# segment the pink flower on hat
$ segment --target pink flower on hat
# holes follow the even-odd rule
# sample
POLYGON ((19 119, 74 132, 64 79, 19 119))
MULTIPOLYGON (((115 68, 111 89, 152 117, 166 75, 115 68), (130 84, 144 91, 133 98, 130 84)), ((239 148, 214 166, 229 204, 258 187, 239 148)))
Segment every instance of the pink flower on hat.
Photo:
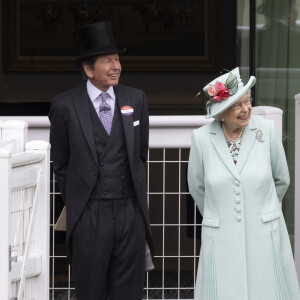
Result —
POLYGON ((213 81, 215 83, 211 83, 206 87, 203 90, 207 99, 206 106, 208 114, 210 114, 210 110, 212 105, 218 103, 222 103, 220 102, 228 100, 231 96, 235 95, 238 89, 238 82, 237 75, 233 72, 229 71, 227 78, 225 82, 218 81, 218 79, 223 81, 222 78, 225 79, 224 78, 223 74, 221 79, 221 77, 213 81))
POLYGON ((226 89, 225 85, 221 82, 217 82, 216 81, 215 86, 218 90, 219 92, 224 90, 225 89, 226 89))
POLYGON ((222 100, 223 99, 219 96, 215 96, 211 99, 215 102, 216 102, 220 103, 222 100))
POLYGON ((224 100, 228 99, 230 94, 229 90, 226 88, 224 90, 220 91, 217 95, 219 96, 224 100))
POLYGON ((210 86, 208 89, 208 94, 212 97, 216 96, 218 93, 218 89, 214 86, 210 86))

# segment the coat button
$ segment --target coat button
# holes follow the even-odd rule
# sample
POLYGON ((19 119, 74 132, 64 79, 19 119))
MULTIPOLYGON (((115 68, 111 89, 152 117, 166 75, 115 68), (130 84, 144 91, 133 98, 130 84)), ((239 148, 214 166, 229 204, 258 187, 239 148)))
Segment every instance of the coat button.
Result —
POLYGON ((235 194, 238 195, 240 194, 240 190, 237 188, 235 188, 234 191, 235 194))
POLYGON ((236 206, 235 209, 235 211, 239 213, 240 211, 241 213, 241 208, 238 206, 236 206))
POLYGON ((103 167, 104 165, 103 161, 102 163, 101 161, 100 166, 103 167))
POLYGON ((235 198, 234 200, 236 204, 239 204, 240 203, 240 199, 239 198, 235 198))
POLYGON ((105 190, 103 193, 103 196, 106 196, 107 192, 105 190))
POLYGON ((235 186, 239 186, 240 182, 239 184, 239 181, 235 180, 234 183, 235 186))
POLYGON ((243 218, 239 215, 238 216, 237 214, 236 219, 239 223, 242 219, 243 218))
POLYGON ((121 177, 122 180, 125 180, 125 176, 123 174, 121 177))

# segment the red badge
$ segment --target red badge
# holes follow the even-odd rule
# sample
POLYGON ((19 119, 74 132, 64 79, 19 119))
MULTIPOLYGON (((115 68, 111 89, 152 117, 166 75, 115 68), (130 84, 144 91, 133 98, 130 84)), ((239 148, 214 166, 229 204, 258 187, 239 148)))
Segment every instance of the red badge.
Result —
POLYGON ((130 106, 123 106, 121 109, 121 113, 125 115, 132 115, 134 111, 134 109, 130 106))

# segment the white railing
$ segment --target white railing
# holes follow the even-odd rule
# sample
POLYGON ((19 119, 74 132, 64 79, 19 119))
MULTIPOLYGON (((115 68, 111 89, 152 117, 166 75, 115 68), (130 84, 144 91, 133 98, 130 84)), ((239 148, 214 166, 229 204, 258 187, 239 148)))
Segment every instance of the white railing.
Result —
MULTIPOLYGON (((167 147, 174 148, 178 146, 181 148, 190 147, 190 141, 191 131, 196 128, 200 127, 212 121, 212 119, 205 119, 205 116, 201 115, 190 115, 186 116, 150 116, 150 137, 149 144, 150 148, 157 148, 162 147, 165 142, 167 147)), ((46 116, 32 117, 24 117, 26 116, 19 117, 15 116, 11 117, 0 117, 0 122, 12 119, 17 120, 21 120, 27 123, 29 127, 28 136, 28 140, 49 140, 49 134, 50 122, 46 116)), ((276 107, 264 106, 257 107, 253 107, 253 115, 260 115, 265 118, 274 120, 276 124, 280 137, 282 134, 282 111, 276 107)))
POLYGON ((39 141, 33 141, 26 143, 27 135, 27 124, 23 121, 0 121, 0 233, 1 238, 0 249, 1 264, 0 273, 0 287, 1 299, 34 300, 49 299, 49 211, 50 155, 49 151, 50 147, 49 142, 39 141))
POLYGON ((300 93, 295 96, 295 218, 294 241, 294 253, 297 273, 298 275, 298 279, 300 282, 300 216, 300 160, 300 93))
MULTIPOLYGON (((153 286, 152 280, 156 273, 150 272, 147 276, 145 290, 146 292, 145 299, 152 299, 153 291, 157 291, 161 293, 161 299, 171 299, 168 296, 168 290, 178 291, 176 298, 181 299, 180 295, 185 291, 193 291, 197 267, 197 258, 199 254, 199 241, 197 241, 195 229, 193 239, 187 238, 185 234, 181 234, 189 227, 195 227, 200 225, 196 223, 196 214, 191 224, 187 224, 186 216, 185 207, 181 201, 186 198, 187 192, 178 187, 177 191, 170 191, 169 184, 170 177, 168 173, 169 166, 173 164, 177 166, 176 173, 172 173, 172 177, 178 177, 177 179, 179 186, 184 184, 185 177, 181 177, 187 164, 188 157, 185 150, 190 149, 192 130, 213 121, 202 116, 150 116, 150 132, 149 141, 150 151, 162 150, 162 158, 158 159, 149 157, 148 166, 148 192, 150 208, 150 215, 155 216, 162 215, 160 220, 151 219, 151 226, 154 230, 154 236, 159 228, 161 233, 160 240, 163 245, 155 244, 156 250, 156 262, 161 261, 161 282, 159 286, 153 286), (177 260, 178 268, 175 273, 179 275, 176 285, 172 286, 168 282, 168 262, 173 259, 177 260), (157 165, 162 165, 161 170, 161 177, 163 181, 159 190, 156 186, 153 190, 151 174, 151 169, 157 165), (184 261, 193 261, 191 269, 192 276, 192 280, 186 285, 181 286, 181 274, 185 267, 184 261), (176 159, 170 161, 167 157, 167 151, 173 149, 178 153, 176 159), (169 222, 170 215, 176 215, 183 216, 172 223, 169 222), (178 228, 178 233, 174 239, 174 234, 170 235, 171 228, 178 228), (169 210, 170 197, 175 200, 171 210, 169 210), (188 255, 181 249, 190 248, 188 255), (175 245, 170 252, 169 245, 175 245), (163 242, 168 241, 169 246, 163 242), (160 202, 159 206, 155 206, 160 202)), ((49 135, 49 122, 47 117, 22 117, 21 119, 29 123, 28 137, 38 139, 47 139, 49 135)), ((282 124, 282 110, 272 107, 256 107, 252 109, 254 115, 260 115, 265 118, 274 120, 279 133, 281 136, 282 124)), ((71 284, 70 275, 70 269, 66 269, 67 285, 60 286, 55 284, 55 278, 53 274, 51 287, 52 295, 51 299, 57 299, 60 291, 66 296, 60 299, 70 300, 74 294, 74 288, 71 284)), ((53 217, 50 227, 53 240, 55 240, 55 233, 53 227, 55 220, 55 200, 59 193, 55 189, 55 182, 53 182, 53 186, 51 194, 53 201, 53 217)), ((57 266, 55 262, 61 260, 62 256, 56 254, 54 244, 51 257, 52 271, 54 275, 57 266)), ((192 298, 192 295, 183 299, 192 298)))

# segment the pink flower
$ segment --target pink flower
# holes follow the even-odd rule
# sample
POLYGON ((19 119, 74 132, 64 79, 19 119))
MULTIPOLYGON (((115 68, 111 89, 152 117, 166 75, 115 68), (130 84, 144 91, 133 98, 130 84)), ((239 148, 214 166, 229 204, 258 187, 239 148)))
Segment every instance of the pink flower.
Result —
POLYGON ((220 91, 217 95, 223 99, 221 100, 225 100, 229 98, 230 93, 228 89, 226 87, 224 90, 220 91))
POLYGON ((222 100, 222 98, 218 96, 214 96, 212 100, 215 102, 216 102, 220 103, 222 100))
POLYGON ((216 82, 215 86, 219 91, 223 91, 226 87, 225 86, 222 82, 216 82))
POLYGON ((208 89, 208 94, 212 97, 216 96, 218 93, 218 89, 214 86, 210 86, 208 89))

